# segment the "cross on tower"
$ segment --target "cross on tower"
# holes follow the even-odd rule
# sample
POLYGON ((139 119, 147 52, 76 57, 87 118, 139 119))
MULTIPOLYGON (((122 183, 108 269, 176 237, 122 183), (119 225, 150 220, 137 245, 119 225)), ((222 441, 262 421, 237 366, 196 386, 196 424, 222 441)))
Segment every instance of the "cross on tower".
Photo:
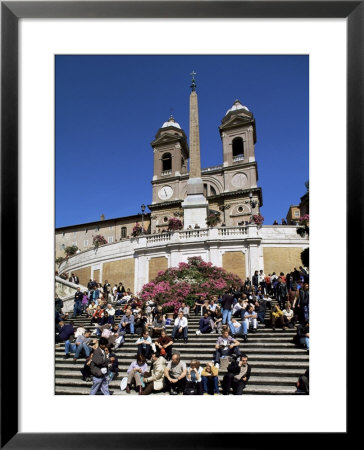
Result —
POLYGON ((196 87, 195 78, 194 78, 197 73, 194 71, 190 74, 192 77, 192 83, 190 87, 191 87, 192 91, 195 91, 196 87))

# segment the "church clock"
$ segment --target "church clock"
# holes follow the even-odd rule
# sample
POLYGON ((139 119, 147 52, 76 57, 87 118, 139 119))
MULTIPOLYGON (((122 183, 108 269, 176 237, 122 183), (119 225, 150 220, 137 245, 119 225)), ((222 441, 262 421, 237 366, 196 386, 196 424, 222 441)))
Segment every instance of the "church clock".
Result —
POLYGON ((167 200, 171 198, 173 194, 173 190, 170 186, 166 185, 167 186, 163 186, 158 192, 158 195, 161 200, 167 200))

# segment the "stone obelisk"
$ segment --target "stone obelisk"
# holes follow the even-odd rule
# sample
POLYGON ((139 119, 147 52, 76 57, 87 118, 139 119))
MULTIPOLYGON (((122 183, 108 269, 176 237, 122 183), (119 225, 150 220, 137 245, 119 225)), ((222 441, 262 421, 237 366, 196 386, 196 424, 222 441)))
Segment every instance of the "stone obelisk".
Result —
POLYGON ((184 211, 184 228, 192 227, 207 228, 206 221, 208 207, 208 203, 204 195, 204 190, 201 175, 200 150, 199 128, 198 107, 195 78, 196 73, 192 72, 192 79, 190 99, 190 166, 189 179, 187 183, 187 196, 185 200, 182 204, 184 211))

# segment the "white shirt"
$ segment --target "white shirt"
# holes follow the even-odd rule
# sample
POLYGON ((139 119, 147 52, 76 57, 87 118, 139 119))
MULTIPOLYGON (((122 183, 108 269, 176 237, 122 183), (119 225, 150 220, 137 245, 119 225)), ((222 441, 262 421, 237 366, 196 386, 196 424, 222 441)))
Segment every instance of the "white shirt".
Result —
POLYGON ((181 320, 178 316, 175 320, 174 326, 178 326, 180 329, 180 327, 185 328, 188 324, 187 318, 186 317, 182 317, 181 320))

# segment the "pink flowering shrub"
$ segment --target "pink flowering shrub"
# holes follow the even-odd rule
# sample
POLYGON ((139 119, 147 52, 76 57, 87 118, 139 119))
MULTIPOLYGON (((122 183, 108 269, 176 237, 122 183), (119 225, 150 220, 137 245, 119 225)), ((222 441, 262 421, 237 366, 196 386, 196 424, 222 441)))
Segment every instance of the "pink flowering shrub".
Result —
POLYGON ((299 223, 302 225, 307 225, 309 222, 309 214, 306 214, 302 216, 299 219, 299 223))
POLYGON ((164 309, 163 312, 167 312, 170 310, 177 312, 183 301, 192 306, 196 297, 200 296, 207 300, 211 299, 213 295, 221 295, 228 288, 232 287, 236 289, 242 287, 242 281, 237 275, 227 272, 222 268, 214 266, 210 263, 204 262, 201 257, 189 257, 187 263, 180 263, 177 267, 171 268, 159 273, 155 279, 144 285, 141 291, 138 295, 144 303, 150 300, 158 300, 164 309))
POLYGON ((142 234, 146 234, 146 230, 142 228, 142 226, 137 222, 135 226, 133 228, 132 233, 131 233, 133 237, 136 237, 142 234))
POLYGON ((258 214, 252 216, 253 220, 256 225, 261 225, 264 221, 264 217, 262 215, 258 214))

